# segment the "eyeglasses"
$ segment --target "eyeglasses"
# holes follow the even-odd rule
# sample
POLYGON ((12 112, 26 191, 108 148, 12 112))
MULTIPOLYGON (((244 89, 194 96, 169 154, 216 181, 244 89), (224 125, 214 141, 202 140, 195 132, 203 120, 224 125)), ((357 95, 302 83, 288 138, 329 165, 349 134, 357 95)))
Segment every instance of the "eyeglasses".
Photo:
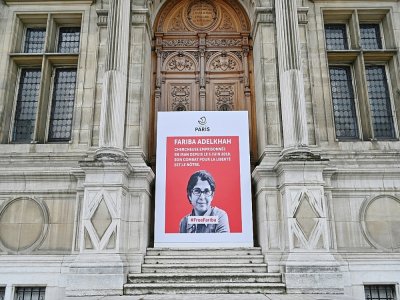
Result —
POLYGON ((191 190, 193 195, 198 197, 202 195, 200 194, 204 194, 204 196, 208 197, 212 195, 213 193, 213 191, 208 189, 206 189, 203 191, 199 188, 195 188, 191 190))

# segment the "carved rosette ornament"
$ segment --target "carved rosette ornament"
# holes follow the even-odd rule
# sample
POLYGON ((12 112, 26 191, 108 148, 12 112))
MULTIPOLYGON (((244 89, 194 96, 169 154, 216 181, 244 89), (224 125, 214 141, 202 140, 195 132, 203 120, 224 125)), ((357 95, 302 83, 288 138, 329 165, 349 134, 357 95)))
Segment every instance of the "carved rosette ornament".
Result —
POLYGON ((172 86, 171 90, 172 102, 172 110, 175 111, 183 111, 188 110, 189 106, 190 94, 190 87, 185 85, 175 85, 177 86, 172 86))
POLYGON ((215 92, 216 98, 216 102, 217 110, 221 111, 225 111, 232 110, 232 109, 234 105, 233 101, 234 93, 233 86, 231 85, 218 85, 216 88, 215 92))

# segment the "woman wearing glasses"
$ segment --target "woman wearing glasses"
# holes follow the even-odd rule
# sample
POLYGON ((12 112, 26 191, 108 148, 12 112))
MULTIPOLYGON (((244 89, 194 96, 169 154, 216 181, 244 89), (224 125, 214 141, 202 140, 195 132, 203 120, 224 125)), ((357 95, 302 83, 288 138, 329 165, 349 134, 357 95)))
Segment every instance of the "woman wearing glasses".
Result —
POLYGON ((230 232, 228 216, 224 210, 211 206, 215 191, 215 182, 211 174, 204 170, 200 170, 191 175, 187 187, 187 195, 189 202, 193 208, 191 213, 183 218, 180 223, 180 233, 226 233, 230 232))

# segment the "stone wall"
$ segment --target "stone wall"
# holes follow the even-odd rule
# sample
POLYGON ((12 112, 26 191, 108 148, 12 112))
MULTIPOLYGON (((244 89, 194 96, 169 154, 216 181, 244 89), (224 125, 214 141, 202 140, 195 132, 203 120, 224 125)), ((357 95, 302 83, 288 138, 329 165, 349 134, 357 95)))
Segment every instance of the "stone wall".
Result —
MULTIPOLYGON (((152 245, 154 175, 148 164, 152 156, 149 140, 152 134, 154 52, 152 25, 164 1, 132 1, 130 8, 129 24, 124 24, 129 41, 127 45, 127 73, 120 77, 126 80, 126 109, 122 123, 123 132, 116 132, 123 142, 106 148, 101 139, 102 131, 109 129, 102 120, 101 113, 105 93, 110 92, 104 83, 110 57, 109 41, 110 7, 115 1, 72 1, 66 5, 44 0, 42 4, 0 0, 0 71, 0 97, 0 286, 7 286, 7 297, 11 297, 11 288, 20 285, 47 285, 46 295, 47 299, 62 299, 65 295, 102 294, 120 294, 128 272, 139 272, 146 248, 152 245), (21 37, 16 31, 18 15, 55 15, 69 13, 81 16, 81 48, 77 64, 78 76, 71 143, 9 143, 18 75, 18 53, 9 57, 15 41, 21 37), (96 274, 103 273, 101 281, 96 274)), ((297 293, 307 292, 344 293, 363 300, 365 283, 399 284, 400 264, 400 143, 398 139, 387 141, 362 139, 353 141, 341 141, 336 138, 329 80, 328 59, 324 39, 324 10, 360 11, 366 15, 372 11, 387 12, 390 27, 387 34, 394 51, 387 61, 397 138, 400 125, 399 75, 398 49, 400 45, 400 9, 397 1, 295 1, 298 23, 292 22, 290 32, 298 31, 298 37, 291 40, 296 46, 279 44, 278 32, 284 24, 277 25, 277 0, 241 1, 250 17, 252 26, 254 85, 258 158, 253 174, 254 221, 256 229, 255 244, 261 247, 270 272, 284 272, 288 292, 297 293), (303 101, 305 115, 299 116, 293 110, 297 122, 284 123, 282 92, 294 84, 300 80, 299 94, 284 99, 290 107, 292 99, 303 101), (294 75, 291 82, 285 81, 283 55, 297 55, 301 66, 290 70, 294 75), (293 145, 291 138, 298 128, 292 124, 307 128, 301 137, 304 144, 293 145)))

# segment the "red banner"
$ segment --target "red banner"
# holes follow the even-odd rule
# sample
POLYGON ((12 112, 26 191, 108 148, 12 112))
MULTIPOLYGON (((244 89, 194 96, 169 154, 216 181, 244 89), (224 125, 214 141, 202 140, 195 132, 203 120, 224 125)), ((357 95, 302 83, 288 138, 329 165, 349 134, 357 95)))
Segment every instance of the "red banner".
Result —
POLYGON ((187 189, 189 178, 198 171, 203 170, 212 175, 215 182, 215 190, 213 194, 211 206, 224 210, 229 218, 230 233, 242 233, 241 191, 240 172, 239 136, 209 136, 205 137, 191 136, 183 137, 167 137, 166 162, 165 226, 165 233, 179 233, 180 221, 186 216, 190 214, 193 208, 188 198, 187 189))

